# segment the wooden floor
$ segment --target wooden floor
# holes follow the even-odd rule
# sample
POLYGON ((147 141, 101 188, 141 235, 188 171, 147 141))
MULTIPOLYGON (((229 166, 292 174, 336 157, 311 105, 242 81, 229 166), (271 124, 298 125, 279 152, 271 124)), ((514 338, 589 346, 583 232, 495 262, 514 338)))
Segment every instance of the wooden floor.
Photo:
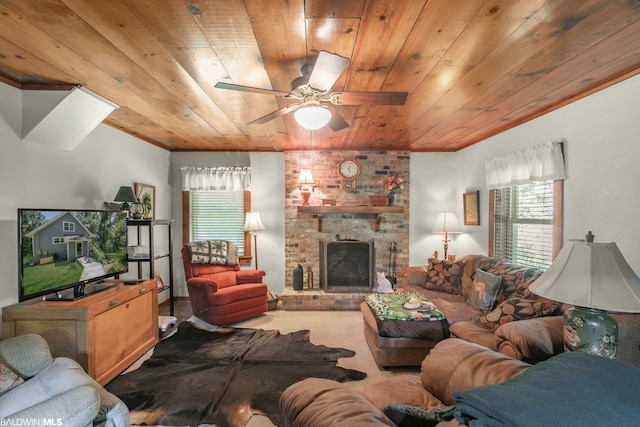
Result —
MULTIPOLYGON (((173 316, 177 317, 177 323, 189 319, 192 315, 192 311, 189 298, 187 297, 174 297, 174 312, 173 316)), ((170 310, 168 301, 167 301, 160 304, 159 311, 159 315, 164 316, 170 316, 170 310)))

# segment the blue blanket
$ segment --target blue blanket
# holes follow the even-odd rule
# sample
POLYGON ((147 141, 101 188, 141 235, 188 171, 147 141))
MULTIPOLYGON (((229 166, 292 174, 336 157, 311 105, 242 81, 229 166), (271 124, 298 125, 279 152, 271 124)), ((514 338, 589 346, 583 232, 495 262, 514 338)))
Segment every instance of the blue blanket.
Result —
POLYGON ((464 392, 457 392, 452 395, 458 403, 455 416, 458 421, 475 427, 486 426, 533 426, 637 426, 640 422, 640 369, 603 357, 574 352, 561 354, 531 367, 519 375, 501 384, 483 386, 464 392))

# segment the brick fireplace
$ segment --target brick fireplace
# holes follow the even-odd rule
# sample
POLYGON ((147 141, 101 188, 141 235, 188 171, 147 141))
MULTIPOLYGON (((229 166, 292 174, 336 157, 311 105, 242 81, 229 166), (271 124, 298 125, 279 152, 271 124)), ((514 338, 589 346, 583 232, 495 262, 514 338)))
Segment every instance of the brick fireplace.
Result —
MULTIPOLYGON (((286 214, 285 227, 286 282, 283 294, 283 305, 285 309, 295 309, 284 301, 293 295, 298 297, 294 305, 299 309, 355 309, 368 292, 358 289, 353 292, 323 292, 320 285, 320 242, 344 240, 372 242, 375 248, 372 269, 389 275, 390 247, 394 241, 397 245, 396 262, 398 273, 408 264, 409 216, 409 176, 410 154, 404 151, 381 151, 289 151, 285 153, 286 214), (381 198, 387 195, 381 181, 391 174, 400 175, 404 180, 404 187, 398 198, 398 205, 402 207, 394 210, 382 209, 384 213, 376 214, 374 208, 364 208, 371 205, 371 198, 381 198), (361 166, 360 175, 356 178, 354 191, 348 192, 342 190, 338 166, 344 159, 355 159, 361 166), (310 209, 299 211, 302 201, 301 191, 295 185, 301 168, 311 168, 317 186, 310 196, 310 209), (314 207, 321 207, 323 199, 334 199, 337 207, 348 207, 338 213, 320 214, 314 213, 314 207), (293 269, 299 263, 304 269, 304 291, 293 291, 293 269), (318 308, 308 308, 298 302, 305 300, 318 308), (332 299, 337 301, 337 308, 330 305, 332 299), (313 276, 312 287, 308 282, 309 276, 313 276)), ((376 287, 374 276, 372 287, 376 287)))

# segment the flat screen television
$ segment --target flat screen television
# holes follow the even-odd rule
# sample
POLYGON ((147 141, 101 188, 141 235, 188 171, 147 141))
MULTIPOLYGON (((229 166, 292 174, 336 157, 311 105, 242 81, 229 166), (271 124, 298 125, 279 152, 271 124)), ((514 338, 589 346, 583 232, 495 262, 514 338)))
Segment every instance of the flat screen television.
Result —
POLYGON ((34 209, 18 209, 18 249, 19 301, 42 297, 53 300, 74 300, 109 288, 115 285, 114 281, 104 280, 128 272, 128 265, 126 261, 127 229, 126 215, 122 212, 102 210, 34 209))

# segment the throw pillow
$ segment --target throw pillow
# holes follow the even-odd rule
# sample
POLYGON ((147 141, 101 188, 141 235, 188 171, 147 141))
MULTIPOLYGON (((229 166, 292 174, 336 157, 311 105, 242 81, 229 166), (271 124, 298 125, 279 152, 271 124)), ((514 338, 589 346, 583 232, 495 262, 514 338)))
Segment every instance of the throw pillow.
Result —
POLYGON ((513 321, 529 319, 546 316, 560 315, 562 303, 544 298, 530 299, 515 296, 509 298, 500 304, 491 312, 478 318, 474 319, 475 323, 493 331, 503 324, 513 321))
POLYGON ((390 404, 385 407, 383 411, 386 416, 399 427, 425 427, 436 426, 441 422, 453 420, 456 406, 449 406, 426 409, 407 405, 395 404, 390 404))
POLYGON ((427 279, 425 285, 426 289, 436 290, 453 294, 461 294, 461 278, 463 271, 463 263, 459 262, 451 262, 443 260, 438 260, 432 258, 428 260, 429 264, 427 272, 427 279))
POLYGON ((24 380, 7 367, 4 364, 0 363, 0 396, 12 388, 24 382, 24 380))
POLYGON ((495 276, 480 269, 477 269, 472 289, 467 300, 467 304, 471 305, 478 309, 486 312, 491 310, 494 304, 497 294, 499 290, 502 278, 499 276, 495 276))

